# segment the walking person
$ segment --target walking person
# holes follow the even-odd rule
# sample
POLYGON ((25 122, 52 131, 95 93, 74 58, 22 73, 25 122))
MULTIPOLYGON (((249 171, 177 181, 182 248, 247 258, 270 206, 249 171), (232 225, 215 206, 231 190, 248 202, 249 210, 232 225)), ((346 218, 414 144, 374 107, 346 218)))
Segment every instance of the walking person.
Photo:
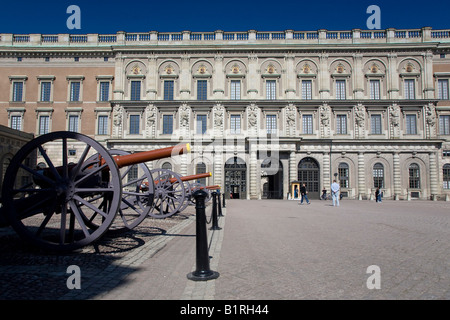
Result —
POLYGON ((375 192, 376 202, 382 202, 381 197, 381 192, 379 188, 377 188, 375 192))
POLYGON ((339 206, 340 190, 340 185, 335 181, 337 180, 333 180, 333 182, 331 186, 332 200, 333 206, 339 206))
POLYGON ((310 203, 309 198, 308 200, 307 193, 309 192, 307 192, 305 183, 304 182, 300 188, 301 200, 300 204, 302 205, 303 204, 303 200, 305 199, 307 204, 309 205, 310 203))

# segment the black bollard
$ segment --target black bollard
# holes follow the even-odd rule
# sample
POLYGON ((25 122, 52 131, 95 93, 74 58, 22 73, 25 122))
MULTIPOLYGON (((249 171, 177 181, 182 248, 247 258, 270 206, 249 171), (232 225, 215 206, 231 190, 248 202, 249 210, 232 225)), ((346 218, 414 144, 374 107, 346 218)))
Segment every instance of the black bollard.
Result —
POLYGON ((221 199, 221 195, 220 190, 217 190, 218 204, 218 215, 219 217, 223 217, 222 210, 221 199))
POLYGON ((211 226, 210 230, 220 230, 222 229, 218 226, 218 221, 217 202, 217 196, 218 196, 216 192, 211 192, 212 196, 212 228, 211 226))
POLYGON ((187 278, 194 281, 205 281, 215 279, 219 277, 219 273, 215 271, 210 270, 209 261, 209 257, 207 239, 206 219, 205 208, 205 198, 207 197, 207 193, 202 190, 197 190, 192 194, 195 200, 196 208, 196 270, 188 274, 187 278))

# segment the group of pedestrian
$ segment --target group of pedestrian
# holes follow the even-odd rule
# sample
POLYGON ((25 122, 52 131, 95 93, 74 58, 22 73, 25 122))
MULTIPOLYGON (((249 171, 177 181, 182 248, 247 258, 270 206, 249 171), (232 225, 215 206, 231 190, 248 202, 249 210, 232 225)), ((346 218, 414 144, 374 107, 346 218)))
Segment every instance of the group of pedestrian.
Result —
MULTIPOLYGON (((333 182, 331 185, 332 205, 335 206, 339 206, 340 194, 340 185, 335 181, 337 180, 333 180, 333 182)), ((305 183, 304 182, 300 188, 301 201, 300 201, 299 205, 303 205, 303 200, 304 202, 304 199, 309 206, 310 202, 307 195, 308 193, 305 183)), ((326 191, 325 189, 321 197, 325 200, 326 198, 326 191)))

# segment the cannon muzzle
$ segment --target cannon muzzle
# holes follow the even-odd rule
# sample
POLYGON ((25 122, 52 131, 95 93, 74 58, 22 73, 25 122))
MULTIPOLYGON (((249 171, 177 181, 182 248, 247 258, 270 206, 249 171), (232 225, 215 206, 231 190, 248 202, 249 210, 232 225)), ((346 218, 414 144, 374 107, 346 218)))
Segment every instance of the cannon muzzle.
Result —
POLYGON ((153 150, 141 152, 134 153, 134 154, 115 156, 114 159, 116 163, 119 168, 155 160, 166 158, 174 156, 189 153, 191 150, 190 145, 188 142, 187 144, 153 150))

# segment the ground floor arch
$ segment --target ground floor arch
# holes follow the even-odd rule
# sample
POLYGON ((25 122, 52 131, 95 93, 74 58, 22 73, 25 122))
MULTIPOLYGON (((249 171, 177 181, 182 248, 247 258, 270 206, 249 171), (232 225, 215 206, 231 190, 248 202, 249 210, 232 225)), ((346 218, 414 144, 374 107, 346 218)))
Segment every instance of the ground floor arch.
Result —
POLYGON ((225 177, 225 191, 227 195, 231 198, 236 199, 246 199, 247 187, 247 167, 246 162, 242 159, 238 157, 233 157, 228 159, 225 163, 224 167, 225 177))
POLYGON ((283 189, 283 166, 282 162, 278 159, 267 158, 262 161, 261 166, 261 186, 262 184, 261 197, 264 199, 283 199, 284 194, 283 189))
POLYGON ((311 157, 304 157, 298 164, 298 173, 297 180, 302 184, 304 183, 308 192, 308 198, 313 199, 319 199, 320 195, 320 172, 319 165, 318 161, 311 157))

